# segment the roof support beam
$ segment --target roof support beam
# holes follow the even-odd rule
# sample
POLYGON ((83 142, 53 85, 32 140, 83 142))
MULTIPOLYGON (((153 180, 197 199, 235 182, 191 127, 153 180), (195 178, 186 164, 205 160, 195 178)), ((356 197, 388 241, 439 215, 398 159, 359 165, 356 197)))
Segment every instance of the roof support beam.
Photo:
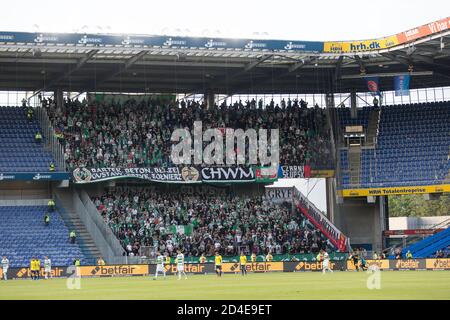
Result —
POLYGON ((69 70, 59 77, 50 83, 49 86, 51 86, 56 83, 68 77, 75 72, 85 65, 89 59, 90 60, 98 51, 99 50, 92 50, 88 52, 84 57, 80 58, 77 64, 74 68, 71 68, 71 66, 69 66, 69 70))
POLYGON ((425 62, 425 63, 434 64, 434 59, 430 57, 417 54, 414 54, 411 56, 413 61, 414 60, 425 62))
POLYGON ((84 57, 80 58, 75 68, 72 68, 69 64, 69 70, 63 73, 62 75, 55 79, 51 81, 45 86, 38 90, 33 93, 34 94, 27 99, 29 99, 41 92, 51 87, 68 77, 87 63, 87 61, 91 59, 99 50, 94 49, 94 50, 89 51, 84 57))
POLYGON ((360 72, 361 74, 365 74, 366 72, 366 68, 364 63, 359 55, 356 55, 354 56, 360 68, 360 72))
POLYGON ((260 64, 269 59, 273 57, 273 55, 267 55, 263 56, 257 60, 246 65, 244 69, 244 72, 247 72, 251 70, 260 64))
MULTIPOLYGON (((370 76, 375 77, 392 77, 402 75, 404 75, 404 72, 391 72, 389 73, 380 73, 370 74, 370 76)), ((433 75, 433 71, 417 71, 419 72, 415 72, 407 73, 413 76, 431 76, 433 75)), ((365 78, 365 76, 359 75, 344 75, 340 78, 344 80, 347 79, 360 79, 365 78)))
POLYGON ((217 81, 211 82, 205 86, 199 87, 199 89, 193 93, 197 93, 198 90, 203 90, 207 87, 212 88, 225 84, 226 84, 231 80, 235 79, 247 73, 255 68, 262 63, 273 57, 275 55, 264 55, 254 61, 247 63, 242 70, 236 72, 225 79, 222 79, 217 81))
MULTIPOLYGON (((305 66, 314 61, 314 57, 307 57, 307 58, 299 60, 295 63, 288 67, 288 70, 284 71, 278 75, 272 78, 268 77, 263 78, 259 80, 256 80, 253 84, 253 86, 258 86, 266 83, 270 81, 273 81, 278 80, 286 76, 290 75, 299 69, 305 66)), ((230 87, 230 92, 228 94, 232 95, 238 90, 242 88, 242 86, 237 85, 231 88, 230 87)))
POLYGON ((381 53, 381 55, 391 60, 399 62, 402 64, 410 66, 409 65, 411 64, 410 60, 397 55, 395 55, 391 53, 381 53))
POLYGON ((430 64, 434 64, 434 59, 431 57, 419 54, 416 46, 413 48, 415 49, 410 52, 407 51, 406 54, 402 54, 401 52, 397 53, 396 56, 399 57, 403 58, 407 60, 411 60, 411 62, 418 61, 420 61, 425 62, 430 64))
POLYGON ((309 60, 305 60, 303 58, 301 62, 298 62, 292 65, 288 68, 288 73, 291 73, 302 67, 309 62, 309 60))
POLYGON ((423 62, 415 63, 412 60, 408 59, 403 58, 405 57, 395 55, 390 53, 382 53, 381 55, 392 60, 399 62, 409 67, 409 66, 413 65, 415 70, 416 69, 424 71, 433 71, 434 74, 442 76, 448 78, 450 78, 450 67, 442 65, 443 64, 436 65, 438 64, 431 64, 423 62))
POLYGON ((341 77, 341 70, 343 59, 344 57, 341 55, 338 60, 336 64, 335 72, 334 77, 334 81, 337 82, 341 77))

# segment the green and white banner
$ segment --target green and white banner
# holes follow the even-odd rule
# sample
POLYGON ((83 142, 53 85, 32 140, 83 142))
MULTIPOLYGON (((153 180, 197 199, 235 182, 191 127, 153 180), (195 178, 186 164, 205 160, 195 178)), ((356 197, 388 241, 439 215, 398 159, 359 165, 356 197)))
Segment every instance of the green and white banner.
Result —
POLYGON ((80 184, 104 181, 116 179, 131 178, 139 179, 157 182, 176 183, 201 183, 201 179, 199 171, 194 167, 178 167, 174 166, 172 167, 158 167, 136 168, 78 168, 73 171, 72 175, 74 183, 80 184))
POLYGON ((81 184, 128 178, 140 179, 154 182, 173 183, 238 183, 245 182, 270 183, 277 180, 277 174, 275 171, 272 175, 263 174, 263 168, 259 167, 257 168, 249 166, 207 166, 203 167, 197 166, 172 166, 170 167, 156 167, 134 168, 76 168, 72 173, 72 181, 77 184, 81 184))
POLYGON ((193 225, 191 224, 187 225, 172 225, 169 229, 169 233, 176 234, 187 235, 191 235, 193 231, 193 225))

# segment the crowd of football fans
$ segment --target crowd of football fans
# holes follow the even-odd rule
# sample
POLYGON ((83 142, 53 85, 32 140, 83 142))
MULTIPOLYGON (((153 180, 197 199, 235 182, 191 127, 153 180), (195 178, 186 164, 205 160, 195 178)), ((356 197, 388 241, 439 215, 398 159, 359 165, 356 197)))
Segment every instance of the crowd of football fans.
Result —
POLYGON ((313 253, 331 246, 321 232, 315 229, 297 212, 292 213, 290 204, 275 204, 261 196, 247 198, 216 196, 201 197, 153 192, 122 191, 105 194, 93 200, 99 212, 121 242, 128 255, 140 255, 140 247, 144 246, 172 254, 179 248, 187 255, 198 256, 202 254, 211 255, 218 251, 225 255, 236 255, 243 250, 248 254, 254 253, 259 254, 313 253), (192 226, 191 231, 181 231, 175 226, 192 226))
POLYGON ((43 105, 46 109, 55 129, 56 135, 64 146, 66 161, 70 170, 76 167, 141 167, 171 165, 170 159, 172 142, 170 140, 173 130, 179 128, 188 128, 193 135, 193 121, 202 121, 204 131, 208 128, 259 129, 279 129, 280 149, 280 165, 302 165, 310 163, 318 167, 328 166, 331 157, 325 111, 317 106, 309 108, 306 102, 295 100, 281 101, 280 105, 271 102, 264 106, 262 101, 251 100, 244 103, 240 101, 228 106, 224 103, 209 108, 202 102, 190 101, 162 102, 156 99, 130 99, 122 102, 91 102, 75 100, 66 100, 63 107, 57 108, 52 101, 44 100, 43 105))

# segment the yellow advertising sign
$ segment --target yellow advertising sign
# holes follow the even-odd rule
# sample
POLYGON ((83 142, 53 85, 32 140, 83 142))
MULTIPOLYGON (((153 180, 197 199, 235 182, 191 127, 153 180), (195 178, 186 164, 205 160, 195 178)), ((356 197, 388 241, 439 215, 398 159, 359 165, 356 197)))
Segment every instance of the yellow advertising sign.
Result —
POLYGON ((426 259, 426 268, 429 269, 436 270, 434 269, 445 270, 449 270, 450 268, 450 259, 448 258, 446 259, 426 259))
POLYGON ((395 268, 400 269, 417 269, 421 268, 421 263, 423 266, 423 260, 415 259, 411 259, 409 260, 397 260, 395 264, 395 268))
POLYGON ((335 173, 335 171, 333 170, 311 170, 311 178, 330 178, 334 177, 335 173))
POLYGON ((84 276, 121 276, 140 275, 144 275, 148 274, 149 270, 148 265, 108 265, 110 266, 104 265, 106 266, 83 266, 79 267, 79 275, 83 277, 84 276))
MULTIPOLYGON (((22 267, 24 268, 14 269, 15 275, 12 277, 17 278, 27 278, 31 277, 31 273, 30 268, 26 267, 22 267)), ((51 269, 51 273, 52 277, 59 277, 66 276, 66 268, 62 267, 55 267, 51 269)), ((40 274, 43 275, 45 271, 45 269, 44 268, 40 268, 40 274)))
POLYGON ((345 128, 345 132, 348 133, 361 133, 365 130, 363 130, 363 126, 361 125, 357 125, 353 126, 346 126, 345 128))
POLYGON ((358 189, 345 189, 340 191, 343 197, 351 197, 374 196, 400 195, 405 194, 416 194, 439 193, 443 193, 450 192, 450 184, 444 184, 446 185, 423 186, 401 187, 378 188, 358 189))
MULTIPOLYGON (((366 267, 375 266, 377 266, 380 270, 384 270, 389 269, 389 260, 376 260, 368 259, 370 260, 366 260, 366 267)), ((348 260, 347 263, 347 270, 356 270, 354 263, 350 260, 348 260)))
MULTIPOLYGON (((313 271, 322 270, 323 266, 323 263, 319 261, 312 262, 302 261, 297 264, 294 269, 296 271, 313 271)), ((334 270, 336 266, 336 263, 331 261, 330 260, 329 265, 330 269, 334 270)))
MULTIPOLYGON (((247 263, 246 266, 246 270, 249 272, 266 272, 279 271, 283 271, 283 262, 256 262, 254 263, 247 263)), ((222 271, 226 273, 233 273, 240 272, 240 264, 238 263, 223 263, 222 267, 222 271)))
POLYGON ((374 51, 389 48, 398 45, 399 43, 397 36, 393 36, 385 37, 386 38, 368 40, 352 41, 325 42, 324 43, 324 53, 346 53, 357 52, 374 51))
MULTIPOLYGON (((207 266, 208 265, 195 263, 193 264, 189 263, 184 265, 184 271, 187 273, 204 273, 208 270, 206 268, 207 266)), ((165 271, 169 273, 173 273, 174 274, 178 272, 178 269, 176 264, 172 264, 170 265, 165 265, 165 271)))

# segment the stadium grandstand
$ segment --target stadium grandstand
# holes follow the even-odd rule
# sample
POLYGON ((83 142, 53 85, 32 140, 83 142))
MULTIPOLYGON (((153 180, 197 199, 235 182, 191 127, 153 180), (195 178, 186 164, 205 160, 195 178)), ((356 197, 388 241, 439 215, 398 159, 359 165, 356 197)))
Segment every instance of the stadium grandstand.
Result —
MULTIPOLYGON (((0 254, 8 257, 12 268, 28 267, 30 259, 50 257, 57 268, 72 265, 93 266, 101 258, 108 264, 155 264, 157 252, 166 253, 174 263, 178 250, 184 253, 187 262, 197 263, 201 255, 213 262, 215 252, 220 252, 226 262, 236 262, 240 254, 256 255, 255 262, 266 262, 270 253, 275 262, 314 261, 321 250, 329 251, 335 261, 345 261, 354 250, 377 253, 401 260, 411 253, 417 258, 432 258, 448 254, 450 239, 448 221, 427 231, 427 238, 393 247, 389 241, 389 196, 418 193, 430 201, 450 195, 450 17, 391 36, 372 40, 331 42, 247 39, 226 39, 107 34, 55 34, 0 31, 0 254), (204 129, 219 128, 224 136, 239 129, 279 129, 279 162, 275 171, 267 174, 268 160, 251 163, 250 150, 257 141, 248 136, 243 145, 233 144, 234 153, 244 153, 242 164, 181 164, 174 162, 172 133, 177 129, 195 135, 194 122, 201 122, 204 129), (274 182, 289 179, 326 179, 326 210, 321 210, 297 187, 273 187, 274 182)), ((209 140, 203 139, 198 148, 207 149, 209 140)))

